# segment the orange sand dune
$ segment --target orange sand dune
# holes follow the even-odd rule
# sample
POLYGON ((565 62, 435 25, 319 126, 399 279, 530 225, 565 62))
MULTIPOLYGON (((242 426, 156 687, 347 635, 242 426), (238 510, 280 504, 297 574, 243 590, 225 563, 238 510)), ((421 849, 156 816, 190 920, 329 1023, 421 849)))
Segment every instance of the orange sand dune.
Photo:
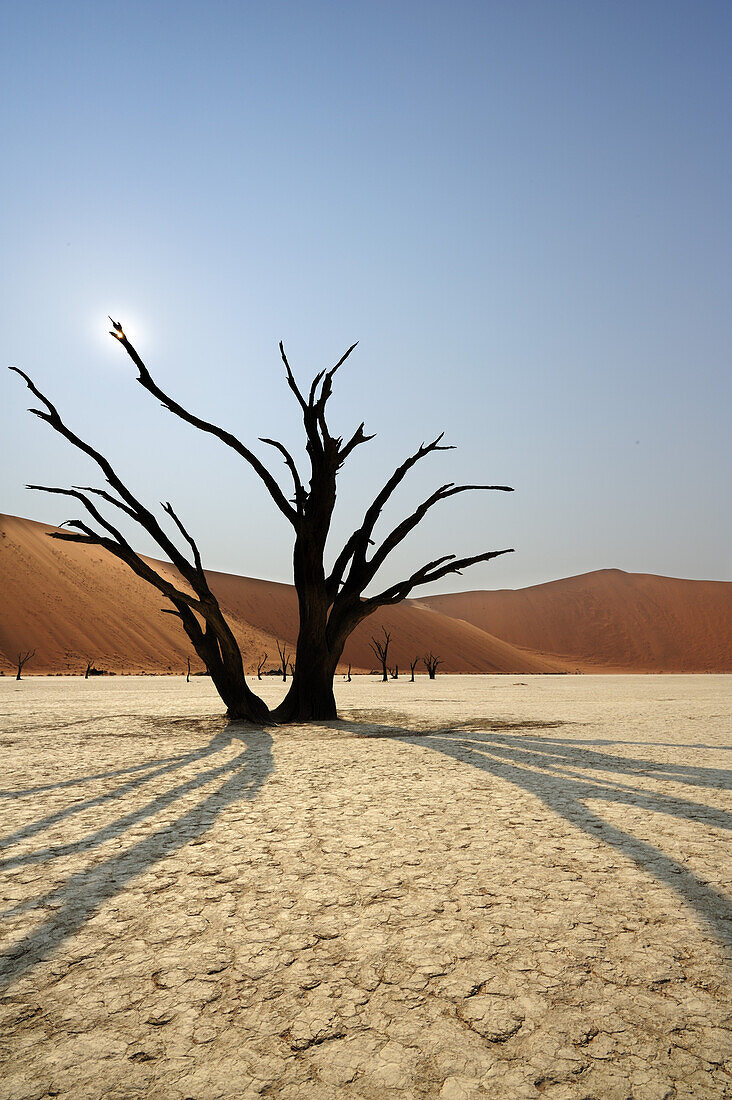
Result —
MULTIPOLYGON (((200 666, 176 617, 161 613, 167 601, 103 549, 56 541, 47 536, 54 528, 16 517, 0 516, 0 662, 8 669, 19 649, 35 649, 37 653, 25 672, 83 672, 88 658, 101 668, 117 672, 162 672, 183 670, 190 654, 194 670, 200 666)), ((526 650, 492 636, 478 627, 410 602, 374 615, 353 634, 342 658, 356 669, 372 669, 376 663, 367 642, 383 624, 394 633, 390 659, 404 670, 410 658, 431 649, 443 658, 442 672, 566 672, 563 661, 526 650)), ((276 663, 275 636, 294 645, 298 625, 295 591, 288 585, 212 572, 208 576, 242 647, 246 668, 251 671, 261 654, 269 653, 268 667, 276 663)), ((155 563, 157 568, 175 578, 175 571, 170 564, 155 563)))
POLYGON ((519 590, 483 591, 434 596, 419 600, 420 604, 461 619, 517 645, 555 655, 569 664, 572 671, 691 672, 732 672, 732 582, 684 580, 608 569, 519 590))

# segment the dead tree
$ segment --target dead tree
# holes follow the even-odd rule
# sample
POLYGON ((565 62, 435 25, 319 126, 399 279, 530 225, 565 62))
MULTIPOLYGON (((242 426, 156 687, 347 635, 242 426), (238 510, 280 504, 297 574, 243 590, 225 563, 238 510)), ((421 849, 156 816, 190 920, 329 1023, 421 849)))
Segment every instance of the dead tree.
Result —
POLYGON ((88 679, 91 671, 93 667, 93 662, 90 660, 88 660, 84 675, 84 679, 88 679))
POLYGON ((396 665, 390 670, 391 678, 395 680, 398 679, 398 665, 396 665))
POLYGON ((287 643, 280 644, 279 640, 276 640, 276 644, 280 659, 280 663, 279 670, 282 675, 283 682, 286 682, 288 666, 292 669, 292 666, 289 661, 290 655, 287 649, 287 643))
POLYGON ((65 522, 72 530, 52 533, 52 537, 105 548, 156 589, 172 604, 166 611, 177 616, 195 650, 209 672, 231 718, 262 722, 337 718, 333 680, 346 640, 357 625, 377 609, 398 603, 414 590, 480 562, 488 561, 511 550, 490 551, 460 558, 450 552, 425 563, 404 579, 373 593, 374 580, 381 566, 435 505, 457 494, 480 489, 512 490, 507 486, 443 484, 380 540, 373 535, 381 513, 412 467, 432 454, 449 448, 441 444, 442 435, 411 453, 387 480, 365 512, 363 521, 347 540, 329 568, 325 562, 325 550, 336 500, 336 481, 339 470, 354 450, 369 440, 362 423, 347 439, 331 433, 326 414, 335 374, 356 347, 352 345, 332 368, 319 372, 308 389, 300 389, 281 344, 280 352, 288 385, 300 407, 310 470, 303 478, 292 455, 280 441, 267 438, 260 440, 282 455, 293 485, 290 496, 257 455, 232 433, 188 411, 158 385, 117 321, 110 332, 122 345, 138 371, 137 381, 171 413, 233 449, 256 473, 294 532, 293 567, 299 614, 294 677, 283 702, 272 712, 251 690, 245 678, 240 648, 205 575, 196 543, 169 502, 161 506, 176 530, 173 539, 154 514, 127 488, 105 457, 68 428, 53 404, 21 369, 13 367, 44 408, 30 410, 99 466, 109 488, 30 486, 36 489, 75 498, 86 510, 86 517, 65 522), (146 530, 180 574, 182 585, 171 582, 140 557, 101 509, 105 504, 119 510, 146 530))
POLYGON ((18 651, 16 665, 17 663, 17 671, 16 680, 21 680, 21 675, 24 665, 35 656, 35 649, 24 653, 18 651))
POLYGON ((348 669, 346 678, 347 682, 351 682, 352 681, 351 672, 351 665, 349 662, 348 667, 348 669))
POLYGON ((387 658, 391 634, 382 627, 384 637, 383 641, 374 635, 369 643, 372 650, 380 663, 382 671, 382 682, 388 682, 387 658))
POLYGON ((413 660, 409 662, 410 666, 411 677, 410 678, 410 682, 415 682, 415 676, 414 678, 415 669, 420 659, 419 657, 415 657, 413 660))
POLYGON ((262 670, 268 658, 268 654, 265 652, 262 658, 258 663, 257 668, 257 676, 258 680, 262 680, 262 670))
POLYGON ((187 667, 186 682, 188 683, 190 680, 191 670, 190 657, 187 657, 187 667))
POLYGON ((431 652, 424 656, 423 661, 427 669, 429 678, 431 679, 435 679, 437 669, 442 660, 431 652))

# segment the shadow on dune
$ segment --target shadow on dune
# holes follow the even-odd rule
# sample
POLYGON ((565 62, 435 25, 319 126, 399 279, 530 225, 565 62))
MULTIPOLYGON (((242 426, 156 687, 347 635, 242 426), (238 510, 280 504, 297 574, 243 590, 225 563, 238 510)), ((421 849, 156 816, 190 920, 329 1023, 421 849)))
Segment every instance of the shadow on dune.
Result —
MULTIPOLYGON (((156 796, 143 805, 75 841, 45 848, 0 862, 0 870, 48 861, 55 858, 92 851, 107 841, 123 836, 126 831, 185 799, 179 814, 129 847, 70 875, 62 885, 43 896, 5 911, 5 918, 26 910, 52 910, 45 922, 0 954, 0 990, 49 958, 62 943, 76 934, 106 901, 122 893, 129 883, 180 848, 205 834, 224 810, 241 799, 253 799, 274 769, 270 733, 232 722, 202 748, 184 754, 57 784, 57 788, 66 788, 100 778, 131 776, 126 782, 98 796, 79 801, 22 828, 2 840, 3 847, 27 839, 73 815, 113 802, 156 778, 186 768, 195 768, 194 773, 156 796), (189 806, 191 794, 214 782, 217 786, 200 801, 189 806), (245 747, 233 758, 215 759, 237 741, 245 747)), ((0 797, 18 797, 54 787, 48 785, 32 790, 0 792, 0 797)))
POLYGON ((346 721, 337 725, 355 736, 382 737, 410 740, 513 784, 542 801, 549 808, 577 828, 612 847, 671 890, 703 919, 723 945, 732 946, 732 901, 692 872, 689 868, 654 845, 606 821, 585 804, 591 801, 626 804, 717 829, 732 830, 732 813, 686 798, 648 789, 645 779, 668 781, 694 789, 729 789, 732 784, 732 770, 656 761, 589 749, 589 744, 621 745, 625 742, 574 740, 528 732, 561 727, 562 722, 540 722, 496 723, 491 729, 472 720, 446 729, 410 730, 398 725, 377 725, 375 712, 369 725, 346 721))

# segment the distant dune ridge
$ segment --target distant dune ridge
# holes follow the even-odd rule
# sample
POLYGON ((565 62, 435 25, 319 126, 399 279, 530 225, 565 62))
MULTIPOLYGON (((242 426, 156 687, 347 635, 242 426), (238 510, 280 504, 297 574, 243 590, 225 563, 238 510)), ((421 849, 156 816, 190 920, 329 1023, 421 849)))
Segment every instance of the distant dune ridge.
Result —
MULTIPOLYGON (((439 671, 470 673, 651 672, 732 672, 732 583, 684 580, 604 570, 521 590, 459 593, 410 600, 374 615, 355 631, 344 650, 342 665, 366 672, 375 666, 368 639, 384 625, 393 633, 390 662, 408 675, 409 660, 431 649, 444 659, 439 671)), ((104 550, 51 540, 47 534, 55 528, 0 513, 0 665, 8 674, 18 650, 37 650, 23 674, 84 672, 87 660, 116 673, 183 672, 189 655, 194 672, 202 667, 175 617, 162 613, 164 598, 104 550)), ((294 647, 298 623, 295 590, 289 585, 209 571, 208 577, 241 645, 247 672, 268 652, 267 668, 277 663, 276 637, 294 647)), ((179 580, 172 565, 156 562, 156 567, 179 580)))

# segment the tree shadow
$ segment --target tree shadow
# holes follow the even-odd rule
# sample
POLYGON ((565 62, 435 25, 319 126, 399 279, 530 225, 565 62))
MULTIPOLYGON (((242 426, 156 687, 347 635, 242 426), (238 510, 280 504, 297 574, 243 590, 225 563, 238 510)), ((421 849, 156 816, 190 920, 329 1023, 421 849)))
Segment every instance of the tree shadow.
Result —
MULTIPOLYGON (((230 723, 202 748, 180 755, 57 784, 60 789, 94 779, 128 774, 134 777, 112 791, 78 802, 28 825, 3 840, 8 845, 29 838, 75 813, 94 808, 130 793, 151 779, 210 759, 213 765, 197 771, 195 775, 157 795, 142 806, 74 842, 53 846, 3 862, 0 867, 16 867, 91 851, 209 784, 221 780, 220 784, 201 801, 126 849, 70 875, 61 886, 2 913, 6 918, 27 910, 46 909, 51 911, 46 921, 0 954, 0 989, 4 988, 43 961, 48 960, 62 943, 74 935, 107 901, 121 893, 130 882, 179 849, 206 833, 225 809, 243 799, 254 799, 274 768, 270 733, 239 723, 230 723), (245 749, 232 759, 216 764, 215 756, 237 741, 242 742, 245 749)), ((13 798, 32 793, 32 789, 1 793, 13 798)))
POLYGON ((648 874, 673 891, 683 902, 696 912, 724 945, 732 946, 732 903, 728 897, 655 845, 608 822, 586 805, 589 800, 628 805, 719 829, 732 830, 732 814, 686 797, 679 797, 650 789, 642 783, 648 778, 682 784, 688 788, 731 789, 732 770, 695 766, 596 751, 585 746, 593 744, 616 744, 611 741, 594 742, 531 734, 527 730, 553 729, 564 724, 556 722, 494 723, 490 729, 471 720, 445 729, 410 730, 399 726, 343 721, 338 726, 355 736, 397 738, 414 742, 511 783, 542 801, 548 808, 591 837, 602 841, 633 861, 648 874))

